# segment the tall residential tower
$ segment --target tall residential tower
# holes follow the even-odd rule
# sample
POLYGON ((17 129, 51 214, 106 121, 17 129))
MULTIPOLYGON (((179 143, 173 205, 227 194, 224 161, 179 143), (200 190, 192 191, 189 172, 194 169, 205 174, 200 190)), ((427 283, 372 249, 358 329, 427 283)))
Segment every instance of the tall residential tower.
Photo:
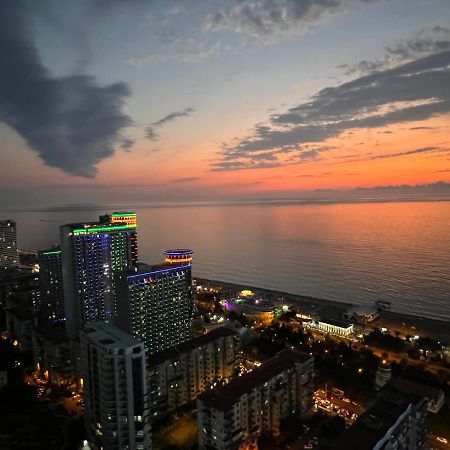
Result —
POLYGON ((118 308, 117 325, 144 342, 150 354, 156 353, 191 339, 191 322, 193 311, 193 296, 191 287, 192 279, 191 271, 192 257, 192 251, 185 249, 178 249, 165 252, 165 263, 157 266, 151 266, 140 264, 127 273, 118 274, 117 278, 118 296, 118 308))
POLYGON ((151 446, 145 360, 145 349, 143 343, 114 326, 103 322, 97 322, 89 325, 80 332, 81 352, 81 368, 84 390, 84 414, 89 443, 93 449, 117 450, 121 449, 136 450, 150 450, 151 446))
POLYGON ((62 253, 59 247, 55 247, 47 250, 38 251, 39 274, 40 294, 41 312, 45 318, 52 322, 57 322, 65 320, 64 305, 64 296, 62 274, 62 253))
POLYGON ((14 267, 19 264, 19 257, 17 247, 17 243, 16 222, 12 220, 5 220, 0 222, 0 269, 4 269, 14 267))
POLYGON ((70 338, 77 339, 79 330, 86 324, 95 321, 112 319, 116 313, 116 289, 114 281, 116 274, 129 269, 137 262, 137 244, 136 217, 134 213, 127 214, 134 214, 134 223, 114 222, 112 216, 106 215, 101 217, 99 222, 90 223, 70 224, 60 227, 64 292, 64 304, 66 316, 66 329, 70 338))

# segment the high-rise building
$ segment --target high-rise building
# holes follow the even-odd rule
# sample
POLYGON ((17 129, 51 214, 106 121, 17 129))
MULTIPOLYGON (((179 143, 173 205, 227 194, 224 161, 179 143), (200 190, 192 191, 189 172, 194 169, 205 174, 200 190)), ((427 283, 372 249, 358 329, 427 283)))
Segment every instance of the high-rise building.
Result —
POLYGON ((163 350, 177 345, 191 339, 191 322, 193 311, 192 277, 191 272, 192 250, 178 249, 165 252, 166 258, 165 264, 154 266, 139 264, 131 271, 117 275, 118 308, 117 323, 120 327, 144 342, 150 354, 154 354, 163 350))
POLYGON ((64 296, 62 274, 62 254, 59 247, 55 247, 47 250, 38 251, 39 276, 40 286, 40 300, 41 314, 51 322, 60 322, 65 319, 64 306, 64 296))
POLYGON ((16 267, 19 263, 19 257, 17 247, 17 241, 16 222, 12 220, 4 220, 0 222, 0 268, 6 269, 7 268, 16 267))
POLYGON ((165 417, 180 407, 196 399, 198 395, 206 390, 214 387, 226 379, 230 379, 237 372, 239 360, 240 340, 239 333, 227 327, 219 327, 210 332, 150 356, 147 361, 149 386, 149 394, 151 402, 152 417, 157 420, 165 417))
POLYGON ((314 363, 313 358, 306 354, 297 351, 285 350, 252 371, 242 376, 232 379, 229 383, 212 390, 208 390, 197 398, 198 430, 198 449, 203 450, 229 450, 257 448, 257 441, 262 432, 271 433, 275 435, 279 434, 281 421, 291 415, 306 417, 311 413, 313 406, 314 382, 314 363))
POLYGON ((83 380, 84 398, 84 415, 89 444, 93 449, 118 450, 149 450, 151 445, 145 360, 145 349, 143 343, 113 325, 102 322, 96 322, 87 326, 80 333, 81 355, 81 371, 83 380))
POLYGON ((112 223, 108 216, 103 216, 100 222, 63 225, 60 229, 64 294, 64 306, 66 317, 66 329, 70 338, 76 339, 80 328, 88 323, 99 320, 108 320, 113 318, 116 312, 116 288, 114 282, 116 274, 131 268, 133 264, 137 263, 137 236, 136 225, 129 225, 125 223, 112 223))

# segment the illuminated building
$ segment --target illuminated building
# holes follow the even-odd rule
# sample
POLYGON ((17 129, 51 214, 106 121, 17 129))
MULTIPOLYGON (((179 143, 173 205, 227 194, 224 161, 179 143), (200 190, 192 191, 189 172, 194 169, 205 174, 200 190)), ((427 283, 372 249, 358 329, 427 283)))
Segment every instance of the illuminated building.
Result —
POLYGON ((173 250, 168 250, 164 252, 165 258, 165 263, 170 264, 177 264, 175 265, 183 264, 192 263, 192 259, 193 251, 188 249, 175 249, 173 250))
POLYGON ((64 295, 62 277, 62 256, 61 251, 58 247, 47 250, 39 251, 38 256, 39 270, 40 296, 41 312, 46 318, 52 322, 56 322, 63 321, 65 317, 64 310, 64 295))
POLYGON ((111 319, 116 313, 116 289, 114 283, 115 275, 132 267, 137 261, 137 235, 136 226, 123 223, 112 224, 107 216, 102 216, 100 222, 76 224, 70 224, 60 227, 64 294, 64 306, 66 317, 66 329, 70 338, 76 339, 80 328, 86 324, 94 321, 111 319))
POLYGON ((110 222, 114 224, 120 223, 124 223, 124 224, 133 226, 137 226, 137 216, 135 212, 113 212, 110 216, 110 222))
POLYGON ((222 380, 231 378, 236 372, 238 364, 238 354, 240 347, 239 333, 229 328, 221 327, 210 332, 150 356, 147 361, 148 366, 149 392, 151 402, 152 418, 157 419, 162 419, 180 407, 196 399, 199 394, 221 382, 222 380))
POLYGON ((81 371, 83 382, 84 396, 84 418, 90 447, 94 449, 113 449, 150 450, 151 445, 145 360, 145 349, 143 343, 114 326, 103 322, 96 322, 87 326, 80 333, 81 355, 81 371))
POLYGON ((7 268, 15 267, 18 265, 19 261, 17 246, 17 241, 16 222, 12 220, 5 220, 0 222, 0 268, 6 269, 7 268))
POLYGON ((304 324, 305 327, 317 330, 326 334, 330 334, 339 336, 344 337, 348 337, 352 335, 353 331, 353 324, 350 323, 344 320, 332 319, 324 319, 320 320, 317 320, 304 324))
POLYGON ((288 350, 284 350, 252 371, 241 376, 233 379, 227 384, 207 391, 197 398, 198 430, 198 449, 203 450, 210 449, 227 450, 257 448, 257 439, 263 431, 278 435, 280 431, 280 422, 291 415, 296 415, 302 418, 308 416, 311 412, 313 407, 314 381, 314 361, 312 357, 300 352, 288 350))
POLYGON ((117 325, 144 342, 150 354, 156 353, 191 339, 191 322, 194 304, 191 285, 192 281, 191 269, 192 251, 188 250, 165 251, 166 258, 171 260, 162 265, 152 266, 140 264, 127 273, 117 275, 118 308, 117 325))

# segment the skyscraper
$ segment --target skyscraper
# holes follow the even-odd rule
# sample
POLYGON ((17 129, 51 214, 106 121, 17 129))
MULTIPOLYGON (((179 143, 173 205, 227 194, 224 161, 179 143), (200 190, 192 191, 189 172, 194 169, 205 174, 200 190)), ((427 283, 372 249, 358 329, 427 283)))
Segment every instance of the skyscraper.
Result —
POLYGON ((111 319, 116 313, 116 291, 114 282, 115 274, 131 268, 137 261, 137 233, 135 224, 128 224, 119 222, 113 223, 109 216, 102 216, 100 222, 75 224, 70 224, 60 227, 64 292, 64 305, 66 316, 66 329, 69 336, 73 339, 77 339, 79 329, 89 322, 111 319))
POLYGON ((165 252, 166 261, 163 265, 151 266, 140 264, 131 271, 117 275, 118 308, 117 323, 120 327, 144 342, 150 354, 156 353, 184 342, 190 339, 191 335, 190 329, 193 310, 193 298, 191 286, 192 277, 191 272, 192 251, 185 249, 178 249, 165 252))
POLYGON ((84 414, 89 443, 93 449, 118 450, 124 449, 133 450, 150 450, 151 446, 145 361, 145 349, 143 343, 114 326, 103 322, 97 322, 89 325, 80 332, 81 354, 81 368, 84 390, 84 414))
POLYGON ((5 220, 0 222, 0 268, 4 268, 4 269, 17 266, 19 262, 17 247, 17 243, 16 222, 12 220, 5 220))
POLYGON ((51 249, 39 251, 38 253, 40 292, 41 312, 46 318, 52 322, 56 322, 64 320, 65 316, 64 311, 64 296, 62 276, 62 253, 59 246, 51 249))

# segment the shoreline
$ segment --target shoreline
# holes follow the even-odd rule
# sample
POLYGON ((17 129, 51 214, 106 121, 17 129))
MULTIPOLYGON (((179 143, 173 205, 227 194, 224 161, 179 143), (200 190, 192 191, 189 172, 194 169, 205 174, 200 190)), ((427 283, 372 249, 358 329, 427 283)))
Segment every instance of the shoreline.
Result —
MULTIPOLYGON (((223 293, 234 293, 245 289, 249 289, 262 294, 271 300, 279 297, 283 297, 287 304, 300 308, 306 313, 316 312, 325 308, 333 313, 341 316, 349 308, 362 306, 348 302, 340 302, 332 300, 317 298, 254 286, 209 279, 193 276, 199 285, 206 285, 209 287, 219 287, 223 293)), ((384 327, 390 330, 399 331, 405 334, 424 336, 450 344, 450 321, 441 319, 430 318, 417 315, 389 310, 378 310, 380 318, 374 322, 367 325, 367 327, 384 327)), ((376 309, 374 305, 372 307, 376 309)))

